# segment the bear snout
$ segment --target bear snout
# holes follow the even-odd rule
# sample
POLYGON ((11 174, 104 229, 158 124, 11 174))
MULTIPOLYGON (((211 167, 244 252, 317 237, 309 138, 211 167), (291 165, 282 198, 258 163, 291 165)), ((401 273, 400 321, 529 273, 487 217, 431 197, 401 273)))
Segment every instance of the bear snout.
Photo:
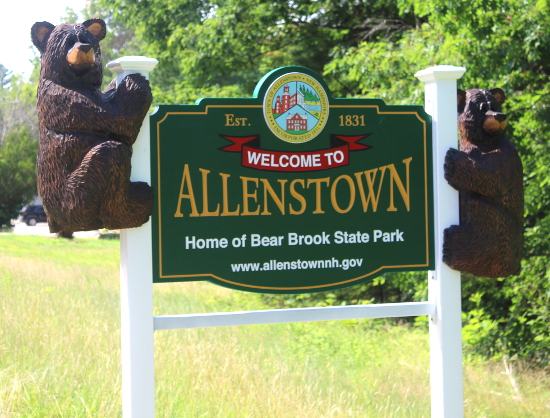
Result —
POLYGON ((497 120, 500 122, 504 122, 506 119, 506 115, 503 113, 493 112, 492 116, 497 120))
POLYGON ((507 118, 506 114, 490 110, 485 113, 485 118, 483 123, 483 127, 486 132, 490 133, 494 133, 504 131, 507 125, 507 118))
POLYGON ((92 44, 88 44, 77 42, 69 51, 67 54, 67 60, 70 65, 77 68, 82 67, 87 67, 93 65, 95 62, 95 56, 92 44))
POLYGON ((83 52, 86 53, 90 51, 91 48, 92 50, 92 45, 88 43, 83 43, 77 42, 74 47, 83 52))

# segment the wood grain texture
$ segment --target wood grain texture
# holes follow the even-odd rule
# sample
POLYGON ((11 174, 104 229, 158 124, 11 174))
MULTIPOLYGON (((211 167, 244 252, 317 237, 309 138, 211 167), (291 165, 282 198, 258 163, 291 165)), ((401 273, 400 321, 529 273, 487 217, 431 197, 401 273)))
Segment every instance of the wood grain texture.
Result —
POLYGON ((31 28, 31 35, 34 45, 41 51, 41 69, 37 100, 38 113, 40 125, 40 142, 37 163, 37 178, 38 190, 43 202, 51 232, 64 233, 104 228, 113 229, 137 227, 147 222, 152 210, 153 193, 150 186, 142 182, 130 182, 132 148, 152 100, 149 82, 142 75, 134 74, 125 77, 117 90, 114 80, 104 92, 100 91, 102 76, 102 65, 99 43, 106 35, 105 23, 100 19, 94 18, 81 24, 62 24, 55 27, 47 22, 38 22, 31 28))
POLYGON ((486 90, 473 89, 465 92, 459 90, 458 99, 460 145, 461 151, 451 149, 447 152, 444 169, 446 178, 450 185, 460 192, 460 225, 454 225, 445 230, 443 254, 443 261, 455 270, 481 277, 496 278, 519 274, 520 270, 523 246, 523 220, 524 204, 522 163, 515 148, 504 132, 507 122, 506 116, 500 109, 506 97, 501 89, 486 90))

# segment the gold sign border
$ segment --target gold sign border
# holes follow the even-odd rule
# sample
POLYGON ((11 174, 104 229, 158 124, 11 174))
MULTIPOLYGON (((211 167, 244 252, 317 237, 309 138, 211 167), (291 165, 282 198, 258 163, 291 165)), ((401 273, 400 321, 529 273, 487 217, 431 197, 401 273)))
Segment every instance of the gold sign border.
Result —
POLYGON ((429 244, 429 239, 428 174, 427 143, 427 123, 419 116, 417 112, 381 112, 378 105, 330 105, 330 108, 353 108, 358 109, 375 108, 379 115, 397 114, 400 115, 414 115, 423 123, 424 147, 424 171, 425 221, 426 243, 426 264, 382 266, 366 274, 344 281, 334 283, 315 286, 293 287, 278 287, 260 286, 244 284, 227 280, 210 273, 198 274, 176 275, 163 275, 162 268, 162 230, 161 189, 161 179, 160 124, 166 120, 170 115, 208 115, 209 108, 262 108, 262 105, 207 105, 204 111, 194 112, 167 112, 163 118, 157 122, 157 162, 158 184, 158 234, 159 256, 159 278, 166 279, 196 277, 211 277, 223 282, 245 288, 282 291, 285 290, 308 290, 319 289, 348 284, 372 275, 383 269, 402 268, 428 267, 430 263, 429 244))

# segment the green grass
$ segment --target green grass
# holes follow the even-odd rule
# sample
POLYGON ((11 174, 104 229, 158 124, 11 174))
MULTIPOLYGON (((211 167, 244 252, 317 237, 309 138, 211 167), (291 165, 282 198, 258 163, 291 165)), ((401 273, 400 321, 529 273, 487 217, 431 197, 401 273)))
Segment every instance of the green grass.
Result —
MULTIPOLYGON (((402 326, 388 326, 382 321, 341 321, 336 322, 161 331, 155 337, 157 417, 281 418, 352 417, 429 417, 429 367, 428 336, 426 330, 402 326)), ((25 236, 0 235, 0 417, 121 417, 118 241, 92 239, 70 241, 25 236)), ((542 372, 520 371, 515 374, 522 397, 515 392, 501 364, 477 361, 465 365, 465 408, 467 417, 517 418, 550 416, 550 378, 542 372)), ((266 308, 256 295, 233 291, 202 282, 155 285, 155 314, 174 314, 266 308)))
POLYGON ((284 131, 290 134, 297 135, 301 135, 309 132, 309 130, 286 130, 284 131))

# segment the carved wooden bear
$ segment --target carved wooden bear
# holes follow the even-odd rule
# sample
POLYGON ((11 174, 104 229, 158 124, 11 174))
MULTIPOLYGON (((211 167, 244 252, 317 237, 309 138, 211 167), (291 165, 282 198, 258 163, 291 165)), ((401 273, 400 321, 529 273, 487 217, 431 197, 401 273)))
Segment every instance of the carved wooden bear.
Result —
POLYGON ((126 76, 117 89, 113 81, 102 94, 100 87, 102 80, 102 66, 99 42, 107 35, 104 20, 93 18, 81 24, 62 24, 55 27, 47 22, 38 22, 33 25, 31 33, 33 43, 41 51, 41 71, 37 97, 40 137, 37 171, 38 190, 43 202, 51 232, 65 233, 103 228, 114 229, 136 227, 146 222, 151 213, 153 196, 151 187, 143 182, 130 182, 132 148, 152 100, 152 96, 148 82, 143 76, 135 74, 126 76))
POLYGON ((458 121, 461 151, 451 149, 447 152, 444 169, 449 184, 460 192, 460 226, 454 225, 445 230, 443 254, 443 261, 454 269, 481 277, 496 278, 519 274, 523 247, 523 172, 521 161, 516 150, 504 133, 507 122, 506 115, 501 112, 501 105, 505 99, 504 92, 500 89, 487 90, 473 89, 465 92, 458 91, 458 121))

